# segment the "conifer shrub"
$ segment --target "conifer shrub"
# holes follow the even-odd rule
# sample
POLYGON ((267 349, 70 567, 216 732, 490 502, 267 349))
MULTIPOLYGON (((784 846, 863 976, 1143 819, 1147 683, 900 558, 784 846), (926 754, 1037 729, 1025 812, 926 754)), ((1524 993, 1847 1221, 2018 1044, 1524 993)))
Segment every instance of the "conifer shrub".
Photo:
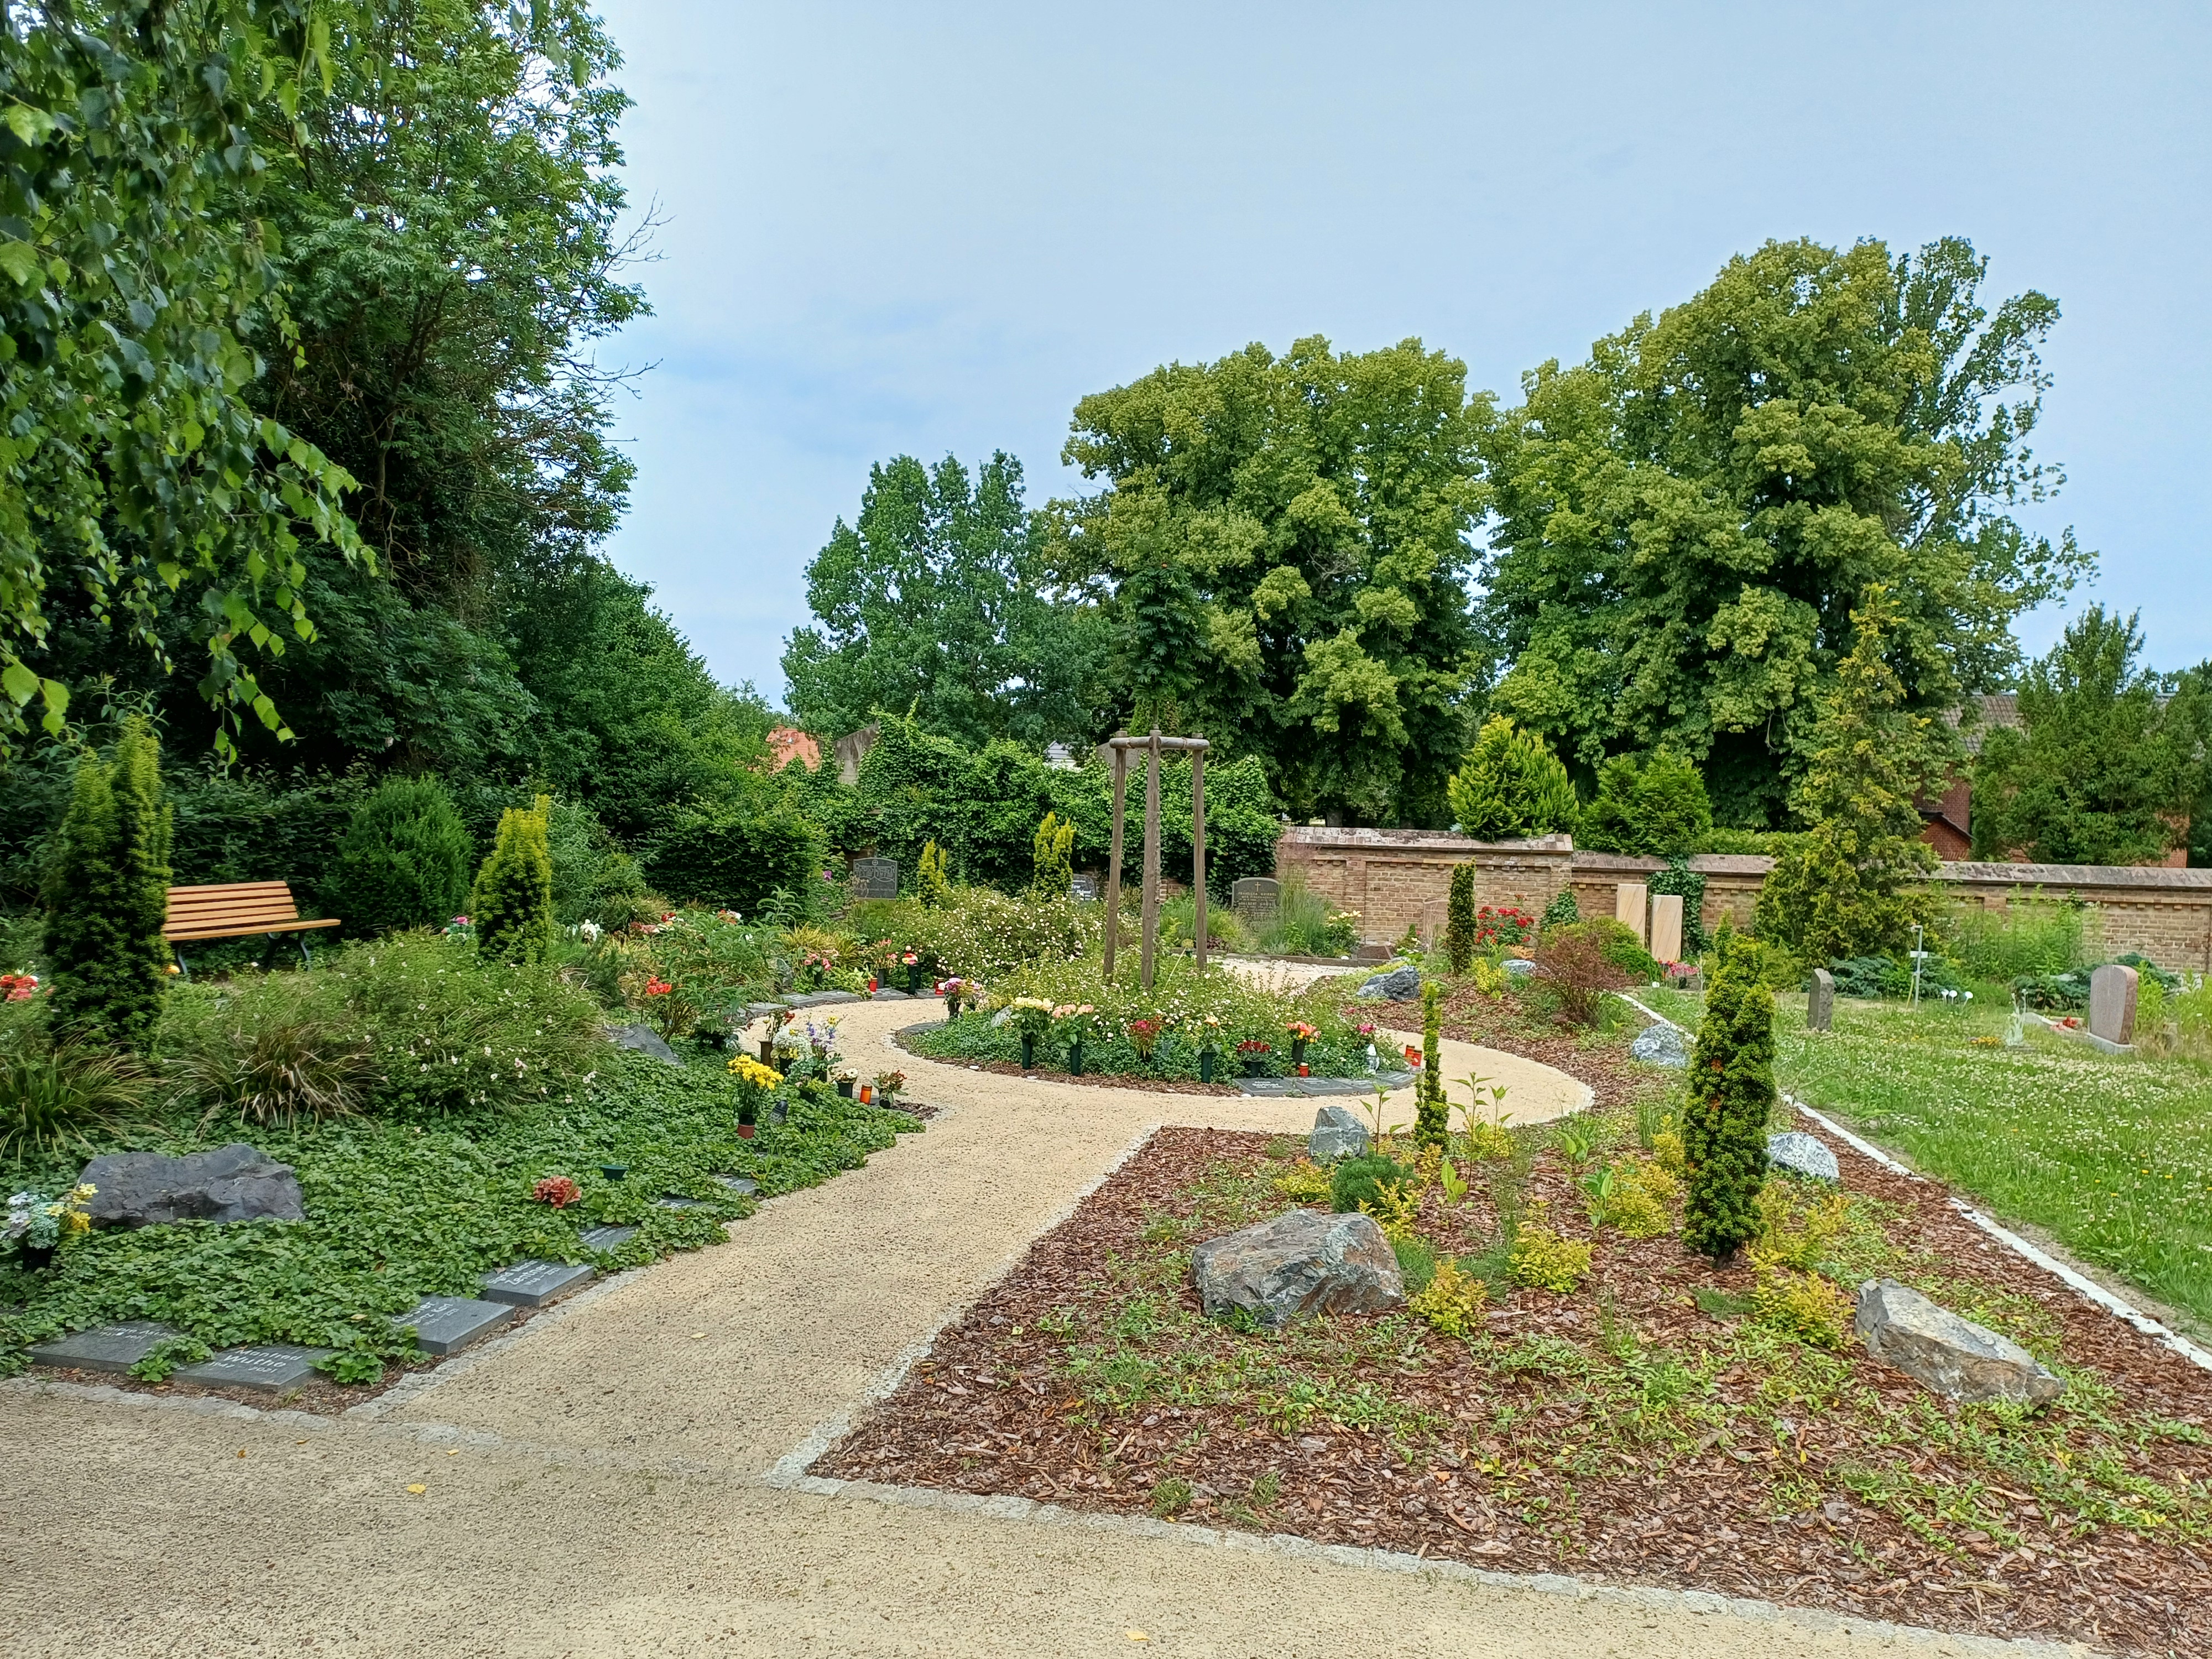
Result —
POLYGON ((1496 716, 1484 724, 1462 768, 1447 781, 1448 801, 1462 833, 1480 840, 1510 839, 1573 830, 1577 817, 1577 799, 1567 771, 1539 734, 1517 729, 1510 720, 1496 716))
POLYGON ((1673 859, 1697 851, 1713 828, 1711 809, 1705 781, 1693 763, 1678 751, 1662 747, 1648 757, 1619 756, 1605 761, 1599 769, 1597 793, 1583 812, 1576 830, 1577 844, 1595 850, 1673 859))
POLYGON ((158 743, 145 720, 134 718, 125 723, 111 763, 88 752, 78 764, 70 806, 55 836, 42 890, 46 915, 44 949, 54 977, 49 1018, 57 1035, 95 1045, 144 1052, 157 1027, 172 951, 161 936, 170 877, 171 815, 162 799, 158 743))
POLYGON ((356 810, 337 854, 331 889, 336 908, 351 930, 371 933, 443 924, 469 903, 472 845, 446 787, 437 779, 395 777, 386 780, 356 810))
POLYGON ((1687 1185, 1684 1232, 1686 1247, 1724 1262, 1763 1230, 1759 1200, 1766 1169, 1765 1139, 1775 1095, 1772 1071, 1774 1048, 1772 996, 1760 981, 1755 950, 1731 935, 1715 972, 1691 1063, 1681 1126, 1687 1185))
POLYGON ((525 963, 542 963, 550 955, 554 934, 551 863, 548 838, 550 799, 541 795, 532 809, 509 808, 502 814, 494 848, 478 872, 471 900, 479 953, 489 960, 525 963))
POLYGON ((1339 1161, 1331 1173, 1329 1197, 1333 1211, 1346 1214, 1370 1208, 1383 1200, 1386 1188, 1394 1193, 1408 1183, 1411 1171, 1387 1154, 1373 1153, 1339 1161))
POLYGON ((1062 820, 1048 811, 1040 824, 1034 842, 1032 891, 1047 898, 1064 897, 1071 891, 1073 879, 1072 853, 1075 828, 1072 820, 1062 820))
POLYGON ((933 908, 943 907, 947 902, 951 886, 945 853, 933 839, 926 842, 918 860, 916 880, 916 897, 924 908, 933 908))
POLYGON ((1443 1083, 1440 1054, 1440 1018, 1442 987, 1432 979, 1423 985, 1424 1037, 1422 1069, 1416 1094, 1415 1145, 1442 1150, 1448 1142, 1449 1110, 1443 1083))
POLYGON ((1476 870, 1473 863, 1462 863, 1454 867, 1450 879, 1446 924, 1443 943, 1451 973, 1465 974, 1474 954, 1475 930, 1474 884, 1476 870))

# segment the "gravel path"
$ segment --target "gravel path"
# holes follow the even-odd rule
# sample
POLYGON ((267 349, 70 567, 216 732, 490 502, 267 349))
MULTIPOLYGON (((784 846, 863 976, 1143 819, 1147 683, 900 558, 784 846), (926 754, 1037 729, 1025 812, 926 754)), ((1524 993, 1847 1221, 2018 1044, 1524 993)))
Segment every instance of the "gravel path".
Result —
MULTIPOLYGON (((25 1380, 0 1387, 0 1475, 13 1510, 0 1542, 0 1648, 12 1656, 264 1655, 1033 1655, 1148 1652, 1257 1659, 1294 1655, 1847 1655, 1870 1644, 1815 1616, 1749 1617, 1676 1597, 1498 1582, 1254 1539, 848 1487, 801 1477, 799 1449, 822 1438, 1160 1122, 1304 1131, 1315 1103, 1146 1092, 1009 1078, 891 1054, 889 1033, 921 1012, 905 1003, 846 1010, 844 1048, 865 1073, 895 1062, 943 1115, 862 1169, 772 1202, 721 1246, 627 1275, 343 1419, 94 1395, 25 1380)), ((1496 1052, 1450 1044, 1445 1068, 1505 1078, 1512 1115, 1526 1121, 1577 1108, 1587 1091, 1565 1075, 1496 1052)), ((1974 1652, 1972 1641, 1874 1634, 1921 1651, 1974 1652)))

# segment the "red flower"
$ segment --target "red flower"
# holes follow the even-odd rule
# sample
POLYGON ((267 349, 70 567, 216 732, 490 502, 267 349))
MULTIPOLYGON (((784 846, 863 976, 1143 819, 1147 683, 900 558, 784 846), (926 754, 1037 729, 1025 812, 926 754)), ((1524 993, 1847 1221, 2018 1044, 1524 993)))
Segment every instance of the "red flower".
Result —
POLYGON ((648 979, 646 992, 648 996, 666 995, 672 992, 673 988, 671 982, 656 978, 648 979))
POLYGON ((532 1200, 558 1209, 565 1207, 580 1200, 582 1196, 581 1189, 576 1182, 566 1176, 555 1176, 544 1178, 536 1182, 532 1189, 532 1200))

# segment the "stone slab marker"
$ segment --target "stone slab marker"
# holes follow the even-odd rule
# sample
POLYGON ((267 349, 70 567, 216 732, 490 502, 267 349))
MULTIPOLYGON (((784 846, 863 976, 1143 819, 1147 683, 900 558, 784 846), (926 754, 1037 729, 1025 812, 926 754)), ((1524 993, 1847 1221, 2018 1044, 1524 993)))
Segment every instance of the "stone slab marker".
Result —
POLYGON ((2090 1034, 2123 1047, 2133 1043, 2139 981, 2136 969, 2119 964, 2109 964, 2095 969, 2091 975, 2088 1022, 2090 1034))
POLYGON ((1622 883, 1617 886, 1616 918, 1634 933, 1640 945, 1648 939, 1646 922, 1648 889, 1644 883, 1622 883))
POLYGON ((899 888, 899 868, 896 860, 878 857, 854 859, 851 867, 851 890, 857 899, 896 899, 899 888))
POLYGON ((1273 878, 1247 877, 1232 883, 1232 910, 1243 919, 1257 923, 1273 915, 1279 908, 1280 886, 1279 882, 1273 878))
POLYGON ((1828 969, 1817 968, 1813 970, 1808 1005, 1808 1030, 1826 1031, 1832 1029, 1835 983, 1828 969))
POLYGON ((1674 963, 1681 960, 1683 921, 1683 898, 1677 894, 1661 894, 1651 898, 1651 927, 1649 949, 1651 955, 1662 963, 1674 963))
POLYGON ((314 1361, 331 1351, 289 1345, 274 1344, 228 1349, 215 1353, 209 1360, 179 1369, 174 1375, 183 1379, 208 1385, 246 1387, 278 1392, 301 1385, 314 1377, 314 1361))

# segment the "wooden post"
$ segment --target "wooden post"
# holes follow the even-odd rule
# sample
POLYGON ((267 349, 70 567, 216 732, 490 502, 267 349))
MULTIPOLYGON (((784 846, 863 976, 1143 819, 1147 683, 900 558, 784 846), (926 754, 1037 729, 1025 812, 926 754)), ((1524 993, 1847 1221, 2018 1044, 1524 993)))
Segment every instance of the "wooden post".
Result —
POLYGON ((1146 993, 1152 989, 1158 915, 1160 867, 1160 733, 1155 726, 1147 745, 1147 769, 1145 816, 1146 842, 1142 870, 1140 982, 1146 993))
POLYGON ((1109 872, 1104 894, 1106 909, 1103 936, 1103 979, 1110 984, 1114 972, 1117 939, 1118 915, 1123 848, 1127 750, 1117 744, 1111 748, 1112 791, 1112 821, 1109 872))
POLYGON ((1197 748, 1191 753, 1193 809, 1194 925, 1197 972, 1202 976, 1206 968, 1207 953, 1207 903, 1205 842, 1205 816, 1203 770, 1205 750, 1197 748))

